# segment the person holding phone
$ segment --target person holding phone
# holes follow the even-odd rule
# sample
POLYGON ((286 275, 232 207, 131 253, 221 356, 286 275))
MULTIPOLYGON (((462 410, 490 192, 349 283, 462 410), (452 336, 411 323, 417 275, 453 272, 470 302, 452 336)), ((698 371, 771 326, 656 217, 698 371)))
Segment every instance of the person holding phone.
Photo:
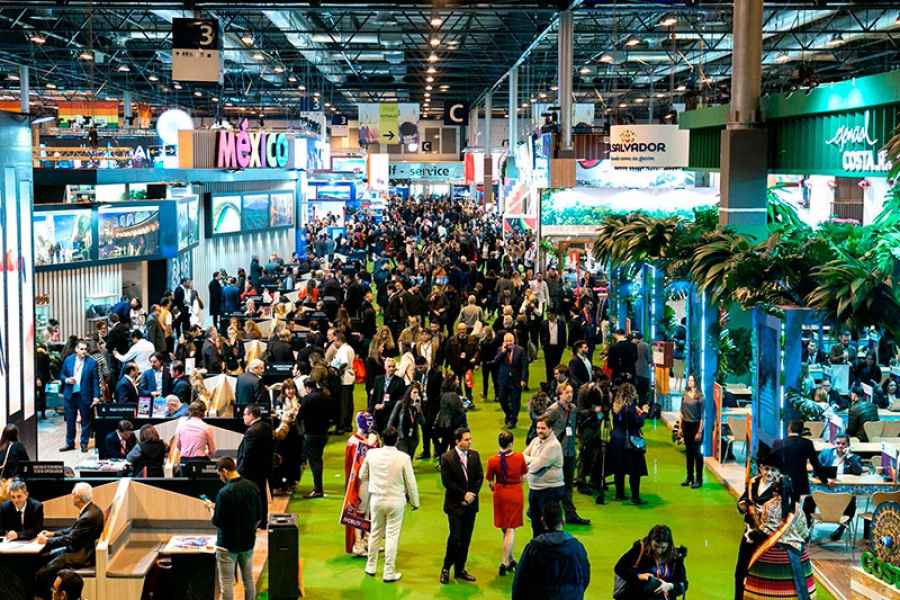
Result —
POLYGON ((614 568, 618 584, 613 596, 617 600, 641 600, 672 599, 685 594, 688 586, 684 562, 687 552, 686 547, 675 547, 671 529, 665 525, 655 525, 643 539, 634 542, 632 546, 619 560, 614 568))
POLYGON ((419 429, 424 420, 424 416, 422 408, 422 389, 419 383, 412 383, 408 388, 402 400, 395 404, 388 422, 388 427, 395 427, 399 435, 399 440, 397 444, 397 449, 407 454, 412 458, 415 454, 419 442, 420 434, 419 429))

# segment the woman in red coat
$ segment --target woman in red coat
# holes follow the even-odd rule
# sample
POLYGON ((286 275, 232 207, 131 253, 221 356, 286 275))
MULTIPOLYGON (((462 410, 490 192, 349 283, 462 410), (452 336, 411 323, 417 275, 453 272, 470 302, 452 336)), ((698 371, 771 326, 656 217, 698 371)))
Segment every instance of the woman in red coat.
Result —
POLYGON ((514 435, 508 431, 503 431, 497 436, 501 451, 487 461, 486 480, 493 493, 494 519, 494 526, 503 531, 503 559, 498 572, 502 576, 515 569, 514 550, 515 529, 523 526, 523 506, 524 502, 522 486, 523 476, 528 472, 524 457, 520 452, 513 451, 514 435))

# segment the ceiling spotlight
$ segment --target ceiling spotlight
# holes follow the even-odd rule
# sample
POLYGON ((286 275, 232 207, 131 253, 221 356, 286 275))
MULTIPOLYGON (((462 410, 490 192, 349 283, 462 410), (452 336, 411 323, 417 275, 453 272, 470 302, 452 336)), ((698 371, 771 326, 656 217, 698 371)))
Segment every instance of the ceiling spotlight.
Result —
POLYGON ((677 18, 674 12, 666 12, 663 16, 659 23, 664 27, 670 27, 674 26, 677 22, 677 18))
POLYGON ((117 69, 118 72, 130 72, 131 69, 128 66, 123 64, 124 65, 120 65, 117 69))
POLYGON ((611 54, 607 52, 603 52, 598 58, 598 62, 609 64, 614 62, 614 58, 611 54))
POLYGON ((681 92, 686 91, 687 88, 685 84, 680 84, 676 87, 676 91, 677 91, 681 92))
POLYGON ((90 52, 84 51, 86 52, 81 52, 78 56, 79 60, 89 61, 93 61, 94 57, 92 53, 90 52))
POLYGON ((439 86, 439 89, 443 91, 446 91, 450 89, 450 86, 446 84, 439 86))
POLYGON ((296 83, 297 79, 295 76, 292 75, 287 78, 290 83, 296 83))
POLYGON ((47 89, 57 89, 57 87, 55 84, 51 83, 47 83, 46 86, 47 89))
POLYGON ((640 104, 644 102, 644 99, 642 98, 636 98, 634 101, 635 103, 640 104))
POLYGON ((425 98, 430 98, 431 94, 429 92, 425 92, 424 95, 425 98))
POLYGON ((151 74, 146 78, 151 82, 158 82, 159 80, 158 76, 154 75, 156 74, 151 74))
POLYGON ((436 37, 432 37, 429 42, 432 47, 438 47, 440 44, 440 39, 436 37))
POLYGON ((42 45, 46 42, 46 38, 39 34, 34 34, 30 36, 29 40, 33 43, 40 45, 42 45))
POLYGON ((425 90, 430 91, 434 88, 430 85, 426 85, 425 88, 425 90))
POLYGON ((217 103, 219 102, 219 98, 217 97, 212 97, 210 102, 217 103))
POLYGON ((280 65, 276 65, 273 69, 274 72, 280 74, 284 72, 285 70, 285 68, 284 67, 280 65))
POLYGON ((589 74, 591 72, 590 68, 589 68, 585 66, 580 69, 579 72, 583 75, 589 74))
POLYGON ((785 52, 780 53, 775 59, 775 63, 779 64, 783 64, 789 61, 790 61, 790 56, 785 52))
POLYGON ((627 108, 628 104, 626 103, 621 103, 617 105, 619 106, 617 107, 622 108, 627 108))
POLYGON ((558 85, 555 84, 550 87, 550 91, 557 92, 559 88, 558 85))
POLYGON ((299 91, 306 91, 306 86, 302 85, 299 85, 298 88, 299 91))
POLYGON ((179 90, 183 89, 182 85, 180 83, 176 82, 174 83, 173 84, 173 88, 177 90, 179 90))
POLYGON ((441 26, 443 22, 442 18, 438 15, 436 14, 431 17, 430 24, 431 26, 436 28, 441 26))
POLYGON ((324 107, 326 107, 326 108, 331 106, 331 104, 327 102, 325 104, 324 102, 324 107))
POLYGON ((319 97, 320 95, 321 94, 317 91, 316 90, 313 94, 314 97, 319 97))
POLYGON ((435 53, 431 53, 428 58, 428 61, 433 63, 439 61, 439 58, 435 53))
POLYGON ((641 42, 640 38, 634 35, 630 35, 623 44, 627 47, 633 47, 639 45, 641 42))
POLYGON ((827 43, 827 45, 832 46, 836 46, 844 43, 844 37, 839 33, 835 33, 827 43))
POLYGON ((244 45, 249 47, 249 46, 253 45, 254 41, 254 38, 248 33, 250 32, 246 32, 240 37, 241 41, 244 45))
POLYGON ((253 60, 259 61, 263 61, 265 60, 265 56, 260 52, 255 52, 252 56, 253 60))
POLYGON ((426 70, 426 73, 430 74, 434 74, 438 72, 437 71, 435 67, 431 66, 426 70))
POLYGON ((201 92, 198 90, 193 93, 194 96, 198 98, 202 97, 202 92, 201 92))
POLYGON ((434 81, 434 77, 432 76, 427 76, 424 80, 428 83, 433 83, 434 81))
POLYGON ((547 94, 544 92, 540 92, 539 95, 540 98, 543 99, 547 98, 547 94))

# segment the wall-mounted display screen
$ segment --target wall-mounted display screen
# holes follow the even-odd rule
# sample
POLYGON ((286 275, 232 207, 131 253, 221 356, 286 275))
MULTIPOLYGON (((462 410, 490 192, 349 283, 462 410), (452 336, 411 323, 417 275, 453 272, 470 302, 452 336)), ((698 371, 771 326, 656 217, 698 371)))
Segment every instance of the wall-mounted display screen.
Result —
POLYGON ((338 182, 333 182, 320 181, 316 182, 310 182, 309 187, 311 194, 311 199, 326 200, 338 200, 349 201, 355 199, 355 188, 353 182, 346 181, 338 182))
POLYGON ((101 206, 98 210, 98 244, 100 260, 109 260, 157 256, 161 253, 160 242, 160 222, 158 206, 127 207, 119 206, 101 206))
POLYGON ((294 225, 295 221, 295 195, 291 190, 284 192, 274 192, 269 195, 269 223, 270 227, 290 227, 294 225))
POLYGON ((338 157, 334 156, 332 159, 332 172, 339 173, 365 174, 367 171, 367 165, 365 157, 338 157))
POLYGON ((211 224, 210 233, 214 235, 230 233, 239 233, 241 229, 242 197, 237 194, 213 194, 211 197, 211 208, 210 206, 211 224))
POLYGON ((34 233, 35 263, 36 267, 61 265, 91 260, 93 242, 91 210, 75 210, 71 211, 36 211, 34 217, 34 233))
POLYGON ((180 199, 177 204, 178 242, 178 246, 179 250, 183 250, 199 242, 199 198, 195 197, 180 199))
POLYGON ((243 231, 257 231, 269 228, 269 194, 243 194, 242 213, 243 231))

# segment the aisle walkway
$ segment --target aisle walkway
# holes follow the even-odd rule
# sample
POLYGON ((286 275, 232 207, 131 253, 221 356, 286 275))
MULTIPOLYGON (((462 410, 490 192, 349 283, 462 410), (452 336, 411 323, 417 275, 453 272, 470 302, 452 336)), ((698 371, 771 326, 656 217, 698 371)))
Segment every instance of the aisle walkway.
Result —
MULTIPOLYGON (((302 496, 311 486, 307 472, 288 508, 300 516, 300 553, 305 563, 303 578, 308 599, 357 598, 362 591, 368 600, 384 598, 509 598, 513 578, 499 576, 500 532, 493 528, 490 491, 485 484, 480 495, 481 511, 478 517, 467 569, 479 579, 476 583, 441 585, 438 580, 447 532, 446 518, 442 512, 443 490, 434 460, 414 462, 423 508, 407 514, 398 557, 398 571, 403 572, 403 580, 393 585, 363 575, 364 560, 343 554, 343 532, 338 522, 343 490, 343 455, 345 438, 331 438, 325 454, 325 499, 303 500, 302 496)), ((590 598, 611 598, 614 565, 620 556, 655 524, 664 523, 672 527, 677 544, 688 546, 687 569, 691 600, 731 598, 733 587, 733 568, 743 524, 735 510, 733 497, 712 476, 701 491, 679 486, 684 476, 683 454, 673 448, 669 431, 664 424, 647 423, 649 477, 644 479, 642 494, 650 503, 642 508, 612 501, 612 492, 607 492, 607 505, 598 507, 591 497, 576 494, 575 502, 581 516, 593 520, 591 525, 566 528, 584 543, 592 566, 592 581, 587 593, 590 598)), ((481 402, 468 418, 473 431, 473 444, 485 460, 496 451, 496 436, 504 419, 498 404, 481 402)), ((515 553, 519 556, 531 533, 526 519, 526 527, 518 530, 515 553)), ((524 448, 526 417, 516 431, 516 450, 524 448)), ((357 386, 356 407, 363 407, 362 386, 357 386)), ((533 365, 533 373, 543 372, 542 364, 533 365)), ((831 596, 820 591, 819 600, 829 600, 831 596)))

